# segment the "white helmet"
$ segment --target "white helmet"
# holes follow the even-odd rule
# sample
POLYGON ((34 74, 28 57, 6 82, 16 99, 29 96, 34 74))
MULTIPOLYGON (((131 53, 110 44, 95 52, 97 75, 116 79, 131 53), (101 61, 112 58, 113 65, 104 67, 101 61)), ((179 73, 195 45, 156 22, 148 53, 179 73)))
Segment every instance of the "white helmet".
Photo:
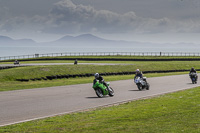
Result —
POLYGON ((97 78, 99 77, 99 73, 95 73, 94 75, 96 79, 97 78))
POLYGON ((136 72, 140 72, 140 70, 138 69, 136 69, 136 72))

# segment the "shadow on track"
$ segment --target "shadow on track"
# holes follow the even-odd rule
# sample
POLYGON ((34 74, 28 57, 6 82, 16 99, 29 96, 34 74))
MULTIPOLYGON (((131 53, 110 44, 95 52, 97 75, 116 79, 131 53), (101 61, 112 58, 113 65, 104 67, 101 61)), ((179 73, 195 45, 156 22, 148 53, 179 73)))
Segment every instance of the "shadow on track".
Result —
POLYGON ((89 99, 95 99, 99 97, 97 97, 85 97, 89 99))
MULTIPOLYGON (((88 99, 95 99, 100 97, 85 97, 88 99)), ((104 96, 101 98, 99 99, 105 98, 109 98, 111 96, 104 96)))
POLYGON ((131 91, 141 91, 139 90, 128 90, 131 91))
POLYGON ((194 84, 192 83, 186 83, 189 84, 194 84))

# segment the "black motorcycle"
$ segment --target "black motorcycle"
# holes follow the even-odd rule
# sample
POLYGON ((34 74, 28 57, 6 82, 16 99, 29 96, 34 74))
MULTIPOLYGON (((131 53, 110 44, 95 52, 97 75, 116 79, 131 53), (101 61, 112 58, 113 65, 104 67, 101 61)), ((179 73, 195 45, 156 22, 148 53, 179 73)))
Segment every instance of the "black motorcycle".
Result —
POLYGON ((196 84, 197 82, 197 73, 193 72, 189 74, 189 75, 191 79, 193 84, 196 84))

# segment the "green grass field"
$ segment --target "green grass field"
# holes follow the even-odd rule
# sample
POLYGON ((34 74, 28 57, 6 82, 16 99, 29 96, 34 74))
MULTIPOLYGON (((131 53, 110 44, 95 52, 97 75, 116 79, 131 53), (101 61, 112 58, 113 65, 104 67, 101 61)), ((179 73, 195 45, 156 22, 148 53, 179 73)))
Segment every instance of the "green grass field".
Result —
MULTIPOLYGON (((91 80, 85 83, 92 82, 92 79, 93 78, 88 78, 66 79, 59 80, 45 81, 36 81, 24 82, 16 81, 16 79, 25 79, 38 78, 55 75, 74 74, 96 73, 96 72, 100 73, 107 72, 117 72, 130 71, 134 71, 138 68, 143 71, 154 70, 173 70, 188 69, 188 70, 193 66, 196 68, 200 68, 200 62, 198 61, 174 61, 170 62, 117 62, 120 63, 126 63, 126 65, 109 65, 105 66, 91 65, 68 65, 46 66, 38 66, 20 67, 9 69, 4 70, 0 70, 0 91, 14 90, 19 89, 39 88, 43 87, 56 86, 72 84, 84 83, 81 81, 91 80)), ((115 79, 118 80, 120 79, 120 76, 114 76, 115 79)), ((133 75, 128 77, 130 78, 134 76, 133 75)))
MULTIPOLYGON (((162 56, 142 56, 126 55, 118 55, 112 56, 114 55, 106 56, 98 56, 94 55, 92 56, 88 56, 84 55, 86 56, 63 56, 51 57, 47 57, 31 58, 27 59, 30 60, 34 60, 32 61, 40 60, 45 61, 45 59, 49 60, 51 63, 52 59, 55 60, 59 60, 61 63, 62 61, 66 62, 68 57, 69 58, 76 60, 75 59, 79 58, 79 59, 83 58, 85 59, 90 58, 97 59, 101 58, 102 59, 109 59, 107 58, 112 59, 200 59, 200 57, 198 56, 183 56, 185 55, 181 56, 166 56, 168 55, 162 56)), ((0 64, 10 63, 13 64, 14 59, 10 60, 7 60, 3 61, 3 60, 1 61, 0 59, 0 64)), ((22 59, 18 59, 21 63, 21 60, 24 60, 22 59)), ((74 62, 72 61, 71 61, 69 62, 74 62)))
MULTIPOLYGON (((34 81, 24 82, 16 81, 16 79, 25 79, 38 78, 55 75, 77 74, 96 73, 96 72, 100 73, 107 72, 118 72, 135 71, 138 67, 141 71, 164 70, 173 70, 188 69, 188 71, 191 67, 200 68, 200 61, 156 61, 158 62, 149 61, 143 62, 145 61, 136 61, 132 62, 128 61, 101 61, 97 63, 119 63, 121 64, 119 65, 108 65, 104 66, 96 65, 66 65, 44 66, 37 66, 19 67, 10 69, 6 69, 0 70, 0 91, 7 91, 21 89, 39 88, 43 87, 58 86, 83 83, 88 83, 92 82, 93 77, 87 78, 62 79, 46 81, 42 80, 43 81, 34 81), (121 65, 124 64, 126 65, 121 65)), ((128 76, 114 76, 111 78, 105 80, 112 80, 129 79, 133 78, 134 75, 130 75, 128 76)), ((98 62, 96 61, 94 62, 89 62, 92 63, 96 63, 98 62)), ((35 61, 31 61, 32 64, 35 61)), ((28 62, 24 62, 22 63, 26 63, 28 62)), ((58 64, 58 61, 54 61, 57 62, 58 64)), ((107 75, 106 77, 103 78, 107 78, 107 75)))
MULTIPOLYGON (((147 133, 179 133, 183 132, 188 133, 196 133, 200 132, 200 87, 187 90, 146 99, 138 100, 115 106, 103 108, 99 108, 85 112, 80 112, 59 116, 38 120, 2 127, 0 127, 0 133, 50 133, 58 133, 62 132, 65 133, 72 132, 77 133, 82 132, 86 133, 103 132, 113 133, 114 132, 147 133)), ((127 64, 125 65, 110 65, 106 66, 90 65, 76 65, 78 66, 70 65, 48 66, 37 66, 21 67, 3 70, 0 70, 0 91, 6 91, 24 89, 37 88, 66 85, 87 83, 91 83, 94 77, 74 78, 64 79, 21 82, 14 80, 21 78, 34 78, 54 75, 91 73, 133 71, 138 68, 143 71, 154 70, 171 70, 190 69, 191 67, 200 68, 200 61, 163 61, 153 62, 149 61, 147 62, 113 61, 93 61, 92 63, 114 63, 127 64)), ((134 75, 125 75, 121 76, 104 76, 105 80, 108 81, 132 79, 134 75)), ((55 61, 38 61, 20 62, 23 63, 73 63, 73 61, 53 60, 55 61)), ((145 74, 148 78, 153 77, 172 75, 184 74, 189 72, 180 72, 178 73, 145 74)), ((87 61, 78 61, 84 63, 87 61)))
POLYGON ((191 89, 174 93, 163 95, 148 99, 145 99, 129 102, 121 105, 104 108, 98 108, 92 111, 83 112, 75 113, 59 116, 23 123, 2 127, 0 127, 0 132, 5 133, 27 133, 31 132, 38 133, 61 133, 59 132, 67 133, 72 132, 77 133, 81 132, 88 133, 100 132, 101 133, 105 132, 111 133, 115 132, 120 133, 130 132, 131 133, 179 133, 183 132, 188 133, 199 133, 200 131, 200 87, 191 89))

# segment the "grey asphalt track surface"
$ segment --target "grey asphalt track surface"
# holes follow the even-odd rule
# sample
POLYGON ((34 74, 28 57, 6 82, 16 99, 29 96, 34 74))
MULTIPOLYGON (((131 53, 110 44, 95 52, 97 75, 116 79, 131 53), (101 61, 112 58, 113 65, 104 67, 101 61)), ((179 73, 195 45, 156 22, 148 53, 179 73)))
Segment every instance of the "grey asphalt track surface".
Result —
POLYGON ((147 80, 150 84, 150 90, 139 91, 133 81, 134 80, 126 80, 116 81, 110 82, 110 86, 114 89, 115 93, 114 97, 107 96, 103 98, 98 98, 92 88, 92 83, 66 86, 54 87, 42 88, 23 90, 12 91, 4 92, 0 92, 0 126, 3 126, 23 122, 47 117, 79 111, 85 110, 98 107, 121 103, 142 98, 146 98, 158 95, 177 91, 192 88, 200 85, 198 84, 192 84, 189 76, 185 74, 185 75, 168 76, 151 78, 147 78, 147 80))

